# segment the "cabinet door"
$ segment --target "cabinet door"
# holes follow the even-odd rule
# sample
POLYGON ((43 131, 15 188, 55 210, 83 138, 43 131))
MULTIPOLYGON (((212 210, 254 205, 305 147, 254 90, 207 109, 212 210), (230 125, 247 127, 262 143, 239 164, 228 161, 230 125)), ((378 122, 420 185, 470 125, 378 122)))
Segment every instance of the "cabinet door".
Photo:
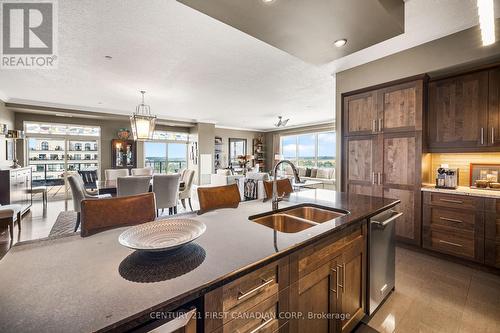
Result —
POLYGON ((489 146, 500 146, 500 67, 489 71, 489 87, 488 116, 488 120, 487 141, 489 146))
POLYGON ((336 305, 340 297, 338 269, 340 256, 308 274, 295 283, 290 286, 290 310, 294 313, 299 313, 301 319, 295 319, 290 321, 290 331, 298 333, 303 332, 331 333, 338 332, 339 324, 332 316, 329 317, 326 315, 340 313, 336 305))
POLYGON ((488 71, 483 71, 447 79, 431 82, 429 86, 428 139, 429 148, 475 148, 487 146, 488 82, 488 71))
POLYGON ((343 133, 347 136, 352 135, 364 135, 374 133, 376 129, 378 117, 377 102, 377 91, 373 91, 345 97, 344 96, 343 103, 343 122, 344 129, 343 133))
POLYGON ((500 269, 500 200, 496 199, 489 198, 485 200, 485 234, 484 232, 485 240, 485 251, 484 255, 486 264, 500 269))
POLYGON ((378 99, 380 108, 378 130, 385 133, 391 132, 417 131, 422 129, 423 86, 423 80, 405 83, 380 90, 378 99))
POLYGON ((346 319, 341 321, 340 332, 351 332, 363 317, 365 313, 364 308, 365 286, 364 243, 364 239, 360 237, 345 248, 342 255, 342 264, 337 266, 337 272, 341 274, 339 278, 341 287, 341 292, 339 296, 339 303, 336 305, 341 309, 340 313, 346 315, 346 319))
POLYGON ((396 235, 399 240, 418 245, 420 242, 420 213, 421 201, 420 197, 421 171, 421 164, 420 160, 421 152, 421 132, 410 132, 412 133, 384 134, 383 141, 383 172, 380 177, 383 188, 383 197, 391 199, 398 199, 402 201, 396 209, 403 212, 403 216, 396 222, 396 235))
POLYGON ((346 186, 345 190, 350 193, 378 196, 382 196, 381 186, 377 184, 377 174, 380 173, 382 165, 382 147, 380 143, 381 137, 378 135, 370 135, 366 136, 356 136, 345 138, 344 157, 344 169, 346 182, 346 186))

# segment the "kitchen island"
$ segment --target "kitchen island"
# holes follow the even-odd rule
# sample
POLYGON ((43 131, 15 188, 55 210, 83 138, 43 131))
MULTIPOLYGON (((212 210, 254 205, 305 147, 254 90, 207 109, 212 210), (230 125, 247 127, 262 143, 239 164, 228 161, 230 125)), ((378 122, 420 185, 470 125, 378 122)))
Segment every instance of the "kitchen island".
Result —
MULTIPOLYGON (((341 280, 345 290, 346 279, 356 279, 356 285, 361 287, 360 294, 364 295, 364 269, 362 275, 354 276, 346 272, 345 262, 342 276, 336 266, 312 267, 341 248, 336 244, 348 245, 350 240, 358 239, 363 242, 361 250, 366 250, 366 222, 368 218, 397 205, 400 201, 317 189, 294 193, 280 204, 280 211, 296 205, 312 204, 330 209, 349 211, 346 215, 294 233, 278 232, 264 225, 250 221, 248 217, 272 211, 270 202, 254 201, 243 203, 236 209, 221 209, 195 217, 207 226, 206 232, 193 243, 167 256, 142 254, 123 247, 118 242, 118 237, 126 228, 111 230, 85 238, 78 235, 37 241, 14 246, 0 262, 0 302, 2 309, 0 316, 0 332, 59 332, 120 331, 131 330, 144 323, 144 318, 157 319, 154 311, 171 311, 189 303, 195 304, 200 312, 225 308, 225 296, 231 296, 231 289, 225 286, 237 287, 239 283, 242 290, 252 290, 253 282, 246 277, 253 275, 267 284, 261 293, 274 289, 283 307, 279 311, 296 309, 292 295, 300 292, 300 279, 316 268, 339 272, 334 279, 341 280), (263 276, 270 272, 282 275, 278 280, 264 280, 263 276)), ((234 323, 220 318, 200 319, 198 325, 204 325, 206 331, 228 331, 219 326, 234 323)), ((274 324, 288 331, 288 320, 281 319, 274 324)), ((238 294, 233 301, 238 306, 242 295, 238 294)), ((366 263, 366 253, 360 260, 366 263)), ((353 244, 347 251, 355 249, 353 244)))

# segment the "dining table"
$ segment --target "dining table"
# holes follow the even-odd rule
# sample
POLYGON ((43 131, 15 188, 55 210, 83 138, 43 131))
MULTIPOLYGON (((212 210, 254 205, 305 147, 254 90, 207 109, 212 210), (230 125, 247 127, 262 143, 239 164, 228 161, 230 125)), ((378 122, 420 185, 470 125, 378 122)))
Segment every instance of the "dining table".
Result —
MULTIPOLYGON (((98 193, 99 195, 104 194, 109 194, 112 196, 116 196, 117 190, 117 180, 106 180, 102 181, 96 181, 98 193)), ((183 189, 185 185, 185 181, 180 181, 179 186, 179 190, 183 189)), ((151 179, 150 187, 148 192, 152 192, 153 179, 151 179)))

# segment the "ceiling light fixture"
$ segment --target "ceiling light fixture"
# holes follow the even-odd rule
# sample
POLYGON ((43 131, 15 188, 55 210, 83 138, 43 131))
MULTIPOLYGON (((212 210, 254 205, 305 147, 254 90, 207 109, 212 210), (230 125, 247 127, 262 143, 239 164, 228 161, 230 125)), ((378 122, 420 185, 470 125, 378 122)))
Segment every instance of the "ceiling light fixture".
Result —
POLYGON ((273 0, 262 0, 262 2, 266 3, 270 3, 275 1, 273 0))
POLYGON ((152 115, 150 111, 150 106, 144 103, 144 99, 145 91, 141 91, 142 97, 142 102, 136 107, 136 111, 130 118, 131 126, 133 135, 135 140, 144 141, 153 139, 153 135, 155 128, 156 116, 152 115))
POLYGON ((107 55, 106 54, 105 59, 110 60, 112 59, 112 56, 107 55))
POLYGON ((278 121, 275 125, 275 127, 285 127, 287 124, 289 120, 290 119, 286 119, 284 120, 283 121, 282 116, 278 116, 278 121))
POLYGON ((493 0, 477 0, 477 4, 479 20, 480 27, 483 46, 487 46, 492 44, 496 42, 495 35, 494 10, 493 0))
POLYGON ((342 46, 346 45, 347 41, 347 39, 339 39, 335 41, 334 44, 337 47, 342 47, 342 46))

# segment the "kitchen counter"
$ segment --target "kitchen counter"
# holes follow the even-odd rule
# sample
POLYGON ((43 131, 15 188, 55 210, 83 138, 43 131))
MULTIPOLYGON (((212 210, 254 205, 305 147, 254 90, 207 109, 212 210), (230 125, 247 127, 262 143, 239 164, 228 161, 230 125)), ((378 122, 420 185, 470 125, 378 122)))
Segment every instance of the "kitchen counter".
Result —
POLYGON ((114 229, 85 238, 77 235, 26 243, 14 246, 0 262, 0 303, 2 307, 0 314, 0 332, 65 332, 69 330, 79 332, 106 330, 160 308, 173 308, 197 298, 209 291, 254 269, 286 255, 348 226, 366 219, 396 205, 399 201, 317 189, 296 192, 285 201, 280 202, 280 209, 303 203, 312 203, 333 208, 348 210, 350 214, 296 233, 282 233, 248 220, 249 216, 271 211, 271 203, 258 201, 244 202, 236 209, 220 209, 194 218, 206 224, 207 230, 198 240, 168 256, 142 254, 121 246, 118 242, 118 235, 128 228, 114 229))
POLYGON ((482 197, 495 198, 500 198, 500 190, 494 190, 476 189, 464 186, 460 186, 456 189, 445 189, 437 188, 433 185, 428 185, 424 184, 421 191, 431 192, 435 192, 449 194, 462 195, 482 197))

